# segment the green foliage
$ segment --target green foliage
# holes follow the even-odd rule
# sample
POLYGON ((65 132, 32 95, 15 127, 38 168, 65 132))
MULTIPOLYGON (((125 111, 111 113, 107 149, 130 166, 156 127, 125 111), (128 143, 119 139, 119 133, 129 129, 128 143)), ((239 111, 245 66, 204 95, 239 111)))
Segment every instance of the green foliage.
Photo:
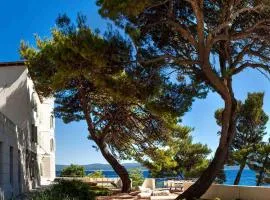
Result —
POLYGON ((207 145, 204 145, 200 143, 192 143, 192 139, 193 138, 189 137, 187 139, 182 141, 180 140, 177 145, 178 149, 175 156, 175 160, 177 161, 178 165, 178 167, 183 174, 185 178, 192 178, 199 177, 203 171, 207 168, 209 162, 207 159, 207 157, 211 152, 207 145))
POLYGON ((220 169, 215 180, 215 183, 219 184, 223 184, 226 180, 226 175, 224 170, 224 166, 221 170, 220 169))
POLYGON ((197 183, 184 192, 179 198, 193 199, 198 198, 204 193, 211 184, 216 176, 216 172, 220 169, 225 161, 232 140, 234 136, 235 118, 235 113, 237 101, 235 97, 234 77, 247 69, 256 69, 265 75, 269 75, 270 71, 270 53, 269 48, 270 40, 269 36, 270 26, 268 22, 270 13, 270 5, 268 0, 252 0, 234 1, 218 0, 214 1, 206 0, 187 0, 167 1, 141 0, 127 1, 97 0, 97 5, 100 6, 100 14, 112 20, 126 30, 136 47, 136 54, 137 62, 146 68, 151 64, 157 68, 162 69, 161 72, 174 71, 176 76, 174 77, 175 81, 182 81, 191 82, 204 88, 208 88, 217 93, 224 102, 225 107, 222 119, 219 145, 211 166, 213 173, 205 172, 197 183))
POLYGON ((257 173, 257 186, 259 186, 266 181, 264 181, 265 178, 269 178, 270 174, 270 141, 266 142, 263 142, 259 144, 256 145, 256 151, 251 154, 248 160, 248 166, 257 173))
MULTIPOLYGON (((257 145, 261 143, 265 134, 266 126, 268 119, 267 115, 263 109, 263 103, 264 93, 249 93, 247 98, 244 103, 239 101, 237 110, 236 119, 236 134, 232 143, 230 151, 230 156, 227 164, 235 165, 236 164, 243 168, 249 161, 249 157, 253 155, 257 150, 257 145)), ((216 111, 215 116, 218 124, 221 125, 221 118, 223 110, 224 109, 220 109, 216 111)), ((238 181, 235 181, 235 184, 238 184, 238 181)))
POLYGON ((209 163, 207 156, 212 152, 207 146, 200 143, 193 143, 190 134, 191 129, 186 127, 184 132, 182 129, 182 133, 185 132, 185 135, 171 134, 168 133, 169 138, 164 143, 164 148, 155 149, 151 154, 147 153, 147 158, 143 160, 143 155, 138 161, 148 168, 149 168, 151 172, 151 176, 156 177, 172 177, 177 176, 180 174, 186 178, 196 178, 200 176, 202 172, 206 169, 209 163))
POLYGON ((135 169, 130 169, 129 171, 129 175, 132 181, 132 185, 133 187, 137 187, 142 185, 144 181, 144 179, 142 171, 138 168, 133 168, 135 169))
POLYGON ((90 191, 91 192, 95 194, 95 196, 108 196, 112 195, 112 191, 108 190, 110 189, 105 188, 101 188, 97 186, 91 186, 90 191))
POLYGON ((21 54, 26 60, 32 78, 40 95, 45 97, 54 95, 56 104, 55 113, 56 117, 62 118, 65 123, 83 120, 87 121, 90 139, 95 141, 99 149, 109 148, 107 152, 120 159, 130 159, 134 157, 140 157, 140 153, 146 149, 155 149, 165 141, 169 132, 181 132, 180 118, 190 107, 196 95, 204 95, 199 92, 196 84, 183 81, 179 84, 172 84, 154 65, 144 68, 132 61, 131 44, 117 32, 110 30, 102 37, 86 26, 84 17, 79 15, 76 26, 65 16, 58 18, 58 27, 53 29, 52 38, 43 40, 37 37, 37 49, 31 48, 23 42, 21 46, 21 54))
POLYGON ((168 132, 181 132, 180 117, 190 108, 195 96, 202 95, 194 82, 182 82, 178 84, 172 84, 168 78, 162 74, 157 67, 149 65, 147 69, 133 61, 134 56, 131 43, 117 32, 110 29, 102 36, 92 30, 87 26, 85 17, 79 15, 76 24, 72 24, 70 19, 66 15, 58 17, 57 27, 52 30, 52 37, 48 39, 36 38, 37 49, 31 47, 24 42, 21 43, 21 55, 26 61, 30 75, 34 82, 36 89, 41 97, 54 96, 56 105, 55 110, 55 116, 60 118, 66 123, 83 120, 87 123, 89 134, 89 139, 94 140, 99 149, 121 178, 123 182, 128 183, 122 186, 126 193, 129 189, 128 173, 117 160, 138 158, 145 149, 151 150, 163 145, 161 141, 166 141, 168 132))
POLYGON ((67 167, 62 170, 60 176, 63 177, 84 177, 85 175, 85 170, 83 166, 75 165, 71 164, 71 165, 67 167))
POLYGON ((96 170, 98 171, 95 171, 87 175, 87 177, 92 178, 104 178, 105 177, 102 171, 100 170, 96 170))
POLYGON ((96 195, 95 193, 90 187, 87 183, 83 183, 79 181, 64 181, 62 180, 57 183, 53 185, 48 189, 42 192, 37 193, 33 195, 34 196, 29 199, 34 200, 84 200, 88 199, 90 200, 94 200, 96 195))

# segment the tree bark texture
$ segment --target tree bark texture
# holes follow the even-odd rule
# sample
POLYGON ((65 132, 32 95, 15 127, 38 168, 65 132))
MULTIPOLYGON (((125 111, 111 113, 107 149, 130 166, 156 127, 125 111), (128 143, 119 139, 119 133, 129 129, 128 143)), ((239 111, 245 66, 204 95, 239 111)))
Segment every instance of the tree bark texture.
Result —
POLYGON ((233 98, 228 102, 225 101, 225 106, 223 114, 223 119, 221 135, 219 145, 217 149, 214 157, 212 161, 209 165, 208 167, 203 173, 200 178, 183 193, 176 199, 181 199, 192 200, 200 198, 207 190, 211 185, 214 181, 218 173, 223 167, 227 158, 228 154, 228 150, 234 136, 235 132, 235 125, 236 127, 235 116, 236 112, 237 104, 236 100, 233 98))
POLYGON ((239 184, 242 173, 245 167, 246 161, 241 164, 236 177, 234 181, 234 185, 238 185, 239 184))

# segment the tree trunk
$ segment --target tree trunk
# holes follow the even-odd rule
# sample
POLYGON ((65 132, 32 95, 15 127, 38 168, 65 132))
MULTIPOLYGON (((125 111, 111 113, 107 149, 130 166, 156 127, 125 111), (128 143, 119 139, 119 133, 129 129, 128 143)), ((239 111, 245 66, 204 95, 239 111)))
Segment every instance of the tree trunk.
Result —
POLYGON ((212 161, 207 168, 196 182, 192 185, 183 193, 179 196, 178 195, 177 200, 184 199, 188 200, 192 200, 200 198, 208 189, 214 181, 218 173, 223 167, 227 158, 228 154, 228 150, 234 136, 235 132, 235 117, 237 105, 236 99, 232 98, 229 102, 225 102, 225 106, 222 119, 223 119, 221 135, 220 141, 214 157, 212 161))
POLYGON ((240 165, 240 169, 239 169, 236 177, 234 181, 234 185, 238 185, 240 181, 241 176, 244 168, 246 164, 246 161, 244 162, 240 165))
POLYGON ((260 186, 262 182, 263 176, 263 170, 261 170, 258 177, 257 181, 256 186, 260 186))
POLYGON ((122 192, 125 193, 129 192, 131 189, 131 181, 129 177, 128 171, 126 170, 124 166, 121 165, 118 161, 111 153, 108 148, 107 144, 94 133, 96 133, 95 128, 90 116, 90 110, 89 105, 86 99, 85 100, 86 94, 82 83, 80 83, 81 85, 79 90, 80 98, 81 103, 83 111, 88 127, 89 135, 90 135, 92 139, 97 145, 100 149, 101 152, 103 156, 112 167, 117 174, 120 178, 122 182, 122 192))
POLYGON ((263 165, 260 171, 259 176, 257 180, 257 184, 255 185, 260 186, 264 178, 264 175, 265 171, 264 173, 265 167, 268 161, 268 156, 270 155, 267 155, 263 162, 263 165))
POLYGON ((117 159, 112 155, 107 146, 104 142, 99 142, 97 143, 103 156, 112 167, 117 174, 120 178, 122 182, 122 191, 123 193, 127 193, 130 192, 131 188, 131 180, 130 180, 128 172, 125 167, 121 165, 117 159))

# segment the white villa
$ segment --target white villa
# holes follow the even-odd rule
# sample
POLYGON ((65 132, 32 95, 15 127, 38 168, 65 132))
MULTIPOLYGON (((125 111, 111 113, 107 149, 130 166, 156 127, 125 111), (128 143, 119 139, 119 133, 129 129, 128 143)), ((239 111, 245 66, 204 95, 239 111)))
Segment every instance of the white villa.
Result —
POLYGON ((0 63, 0 200, 14 197, 19 194, 42 185, 48 184, 55 179, 55 137, 54 133, 55 121, 53 113, 54 99, 40 99, 34 88, 34 84, 28 75, 28 70, 23 62, 11 62, 9 63, 0 63))

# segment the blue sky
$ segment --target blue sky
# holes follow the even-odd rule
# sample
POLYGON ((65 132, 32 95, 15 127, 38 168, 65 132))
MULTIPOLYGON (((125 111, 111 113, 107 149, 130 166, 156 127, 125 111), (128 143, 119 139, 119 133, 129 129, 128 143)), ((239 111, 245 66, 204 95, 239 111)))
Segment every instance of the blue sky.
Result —
MULTIPOLYGON (((44 1, 28 0, 10 0, 8 1, 0 1, 0 62, 9 61, 15 61, 20 59, 18 52, 20 41, 23 40, 28 41, 34 45, 34 34, 45 37, 50 35, 50 30, 55 24, 55 20, 60 13, 65 13, 74 19, 79 11, 87 16, 90 27, 94 29, 99 28, 103 33, 106 28, 108 22, 99 16, 95 5, 94 0, 82 0, 78 1, 70 0, 48 0, 44 1)), ((92 148, 93 142, 87 140, 87 129, 84 122, 64 124, 58 119, 56 122, 56 164, 67 164, 74 163, 78 164, 101 163, 107 163, 98 151, 92 148)), ((210 93, 206 99, 200 100, 196 100, 190 112, 186 114, 183 120, 184 124, 195 128, 193 133, 194 141, 208 144, 212 150, 215 150, 218 144, 219 137, 217 135, 218 128, 213 117, 216 109, 224 106, 218 95, 210 93)), ((256 71, 248 70, 234 78, 234 88, 236 97, 241 100, 245 99, 248 92, 265 92, 264 110, 270 115, 270 82, 256 71)), ((270 133, 270 123, 268 123, 268 133, 270 133)))

